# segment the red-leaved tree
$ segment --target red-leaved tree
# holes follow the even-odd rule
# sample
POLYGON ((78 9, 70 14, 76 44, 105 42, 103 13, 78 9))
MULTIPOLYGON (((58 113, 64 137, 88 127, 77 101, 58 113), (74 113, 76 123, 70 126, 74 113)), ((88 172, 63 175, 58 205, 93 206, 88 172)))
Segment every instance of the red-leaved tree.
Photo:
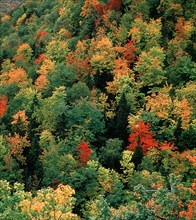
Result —
POLYGON ((143 119, 142 121, 141 119, 136 125, 135 123, 132 127, 132 131, 134 131, 129 135, 129 139, 128 139, 130 143, 127 149, 133 151, 134 151, 137 146, 141 146, 144 154, 147 154, 148 150, 154 147, 158 146, 158 144, 153 134, 150 130, 150 124, 148 123, 144 123, 143 119))
POLYGON ((89 160, 92 153, 92 150, 89 148, 88 143, 89 142, 85 142, 81 141, 77 149, 78 153, 78 156, 80 160, 79 164, 78 162, 78 167, 84 166, 85 167, 88 161, 89 160))
POLYGON ((43 30, 38 30, 35 35, 34 40, 42 40, 45 36, 49 35, 47 34, 49 33, 43 30))
POLYGON ((120 0, 109 0, 108 4, 108 8, 111 10, 119 11, 121 7, 122 3, 122 1, 120 0))
POLYGON ((136 59, 137 57, 135 53, 137 49, 134 44, 132 40, 130 40, 126 45, 126 50, 124 51, 124 55, 125 59, 129 62, 127 63, 133 63, 136 59))
POLYGON ((0 98, 0 118, 5 114, 7 107, 8 100, 6 96, 4 95, 3 94, 0 98))
POLYGON ((44 61, 45 55, 43 53, 39 55, 37 59, 36 57, 35 64, 38 65, 41 63, 42 63, 43 59, 44 61))

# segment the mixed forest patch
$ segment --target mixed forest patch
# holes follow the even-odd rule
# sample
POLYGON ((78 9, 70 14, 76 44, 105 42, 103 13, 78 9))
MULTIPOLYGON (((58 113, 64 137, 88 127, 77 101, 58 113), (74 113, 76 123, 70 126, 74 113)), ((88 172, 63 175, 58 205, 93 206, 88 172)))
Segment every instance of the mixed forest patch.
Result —
MULTIPOLYGON (((172 0, 165 1, 153 0, 43 0, 26 0, 11 11, 1 7, 0 28, 0 166, 0 219, 10 220, 33 219, 104 219, 123 220, 128 219, 151 220, 166 219, 175 220, 188 219, 192 220, 196 218, 196 178, 195 174, 196 158, 196 92, 195 35, 196 31, 195 20, 196 5, 194 1, 172 0)), ((14 4, 23 1, 1 1, 0 5, 14 2, 14 4)))

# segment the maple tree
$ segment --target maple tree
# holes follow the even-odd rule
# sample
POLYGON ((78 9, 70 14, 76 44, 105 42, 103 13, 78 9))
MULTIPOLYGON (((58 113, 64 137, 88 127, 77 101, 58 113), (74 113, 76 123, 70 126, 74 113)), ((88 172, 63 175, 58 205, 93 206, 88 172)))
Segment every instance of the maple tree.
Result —
POLYGON ((78 153, 79 153, 78 156, 80 160, 79 165, 78 163, 79 168, 81 166, 86 166, 87 163, 90 158, 91 154, 92 154, 92 150, 89 148, 88 143, 89 142, 85 142, 81 141, 77 149, 78 153))
POLYGON ((154 93, 151 96, 147 96, 146 98, 147 102, 146 105, 146 109, 149 110, 156 115, 161 118, 165 119, 169 117, 170 113, 172 110, 172 100, 170 96, 169 95, 169 91, 170 91, 172 87, 170 86, 164 86, 159 92, 158 94, 154 93))
POLYGON ((114 51, 112 45, 112 43, 108 37, 104 36, 105 37, 102 37, 96 41, 91 43, 95 44, 96 43, 95 47, 93 52, 94 52, 90 61, 91 64, 93 68, 101 73, 105 71, 103 70, 109 71, 113 69, 114 65, 115 52, 114 51))
POLYGON ((20 136, 20 135, 16 133, 15 132, 13 136, 10 135, 6 137, 6 141, 11 145, 11 155, 12 155, 23 165, 27 164, 26 163, 26 158, 23 154, 25 148, 30 146, 29 140, 27 138, 27 134, 24 136, 20 136))
POLYGON ((148 52, 144 51, 142 52, 139 57, 134 68, 134 70, 138 72, 143 85, 146 86, 154 86, 159 85, 164 82, 165 78, 165 73, 164 68, 163 70, 164 64, 165 54, 162 48, 158 47, 151 47, 148 52))
POLYGON ((119 11, 121 7, 122 1, 120 0, 109 0, 107 4, 101 4, 98 0, 94 0, 88 1, 90 0, 85 0, 85 2, 82 8, 82 11, 80 15, 86 18, 88 18, 93 11, 95 11, 101 16, 102 16, 109 10, 119 11))
POLYGON ((44 54, 40 54, 38 57, 37 59, 36 57, 35 64, 38 65, 43 62, 44 58, 45 58, 44 54))
POLYGON ((15 61, 15 65, 18 67, 22 67, 23 69, 27 71, 30 66, 31 60, 33 55, 33 51, 30 45, 26 43, 22 43, 24 44, 19 45, 18 50, 17 48, 16 55, 13 57, 13 61, 15 61))
POLYGON ((17 131, 20 135, 25 135, 26 131, 27 133, 29 122, 27 118, 25 110, 20 110, 14 114, 13 117, 14 120, 11 122, 13 130, 17 131))
POLYGON ((130 75, 131 71, 128 66, 128 64, 127 60, 120 58, 118 58, 118 59, 114 61, 115 67, 113 71, 114 73, 115 78, 119 78, 123 76, 124 75, 130 75))
POLYGON ((43 92, 48 86, 49 82, 47 76, 52 69, 54 68, 55 64, 56 63, 47 58, 43 58, 45 57, 42 55, 40 55, 37 59, 39 59, 36 62, 40 63, 41 61, 41 65, 37 71, 38 75, 39 74, 35 81, 35 85, 36 89, 40 92, 43 92))
POLYGON ((35 85, 36 89, 40 92, 44 91, 48 86, 49 82, 46 76, 44 75, 39 75, 35 81, 35 85))
POLYGON ((172 143, 164 142, 159 144, 159 149, 162 150, 170 150, 170 151, 174 149, 174 144, 172 143))
POLYGON ((16 124, 18 120, 21 120, 24 124, 26 128, 28 124, 28 123, 26 115, 24 110, 22 110, 18 111, 14 116, 13 114, 13 119, 14 119, 11 124, 16 124))
POLYGON ((94 74, 92 70, 92 68, 90 64, 90 60, 89 57, 84 58, 86 59, 80 59, 82 58, 78 57, 76 53, 68 53, 70 54, 66 57, 67 59, 67 63, 71 66, 75 68, 78 76, 78 80, 86 79, 84 78, 91 72, 92 76, 94 74))
POLYGON ((42 75, 46 75, 54 68, 55 64, 56 63, 48 58, 47 58, 45 59, 44 59, 40 67, 37 71, 38 74, 42 75))
POLYGON ((184 129, 188 129, 192 112, 192 108, 187 100, 183 95, 182 100, 178 100, 176 97, 173 101, 168 92, 171 90, 172 86, 163 86, 165 87, 161 88, 158 94, 154 93, 150 96, 146 97, 147 101, 146 105, 146 109, 150 111, 157 116, 163 119, 173 120, 174 118, 178 119, 180 118, 182 122, 181 124, 181 128, 184 129))
POLYGON ((28 77, 25 71, 26 70, 21 69, 23 68, 18 68, 16 69, 12 69, 9 73, 9 78, 8 83, 15 83, 21 85, 23 85, 27 83, 28 79, 28 77))
POLYGON ((26 85, 30 82, 30 78, 29 80, 26 72, 23 68, 12 68, 7 72, 3 72, 2 76, 1 74, 0 77, 0 84, 10 84, 15 83, 20 87, 22 87, 26 85))
POLYGON ((44 30, 39 29, 35 34, 34 38, 35 42, 35 46, 38 47, 43 44, 46 44, 47 40, 48 32, 44 30))
POLYGON ((185 18, 181 17, 179 18, 178 19, 175 27, 176 31, 176 35, 175 37, 177 41, 180 41, 180 39, 182 40, 186 40, 190 37, 192 29, 193 28, 191 23, 190 21, 186 21, 185 18))
POLYGON ((196 205, 196 200, 194 200, 190 202, 191 203, 187 205, 188 209, 187 211, 181 211, 179 214, 180 217, 184 217, 185 215, 186 219, 191 219, 189 220, 194 219, 195 216, 196 218, 196 213, 195 209, 196 205))
POLYGON ((94 72, 92 67, 90 64, 90 60, 89 56, 86 55, 88 47, 87 43, 84 39, 84 41, 78 41, 76 48, 74 52, 69 52, 68 56, 66 56, 66 59, 67 63, 75 69, 78 76, 78 80, 85 80, 87 76, 92 75, 90 76, 94 75, 94 72))
POLYGON ((182 129, 187 129, 189 126, 191 116, 192 112, 192 108, 189 103, 185 97, 183 97, 181 101, 177 100, 174 100, 174 108, 175 106, 173 113, 177 115, 181 118, 182 121, 181 126, 182 129))
POLYGON ((48 33, 46 31, 42 30, 38 30, 36 33, 35 38, 34 36, 34 40, 40 40, 44 38, 46 36, 47 36, 48 33))
POLYGON ((107 4, 101 4, 101 3, 94 5, 94 8, 99 15, 104 17, 107 13, 107 11, 111 10, 118 11, 120 10, 122 2, 121 0, 109 0, 107 4))
POLYGON ((55 60, 56 61, 60 62, 64 61, 66 56, 68 55, 69 49, 66 41, 58 40, 53 40, 51 41, 50 41, 48 45, 46 47, 46 53, 45 53, 47 57, 53 61, 55 60))
POLYGON ((129 136, 129 139, 128 139, 130 143, 128 147, 126 148, 129 150, 134 151, 137 146, 141 146, 144 154, 147 154, 150 149, 158 146, 158 144, 153 134, 150 130, 150 124, 148 123, 143 122, 145 121, 140 120, 138 123, 133 125, 132 127, 132 131, 129 136))
POLYGON ((130 37, 131 36, 134 43, 138 51, 138 52, 142 52, 142 49, 145 49, 147 51, 151 49, 149 48, 161 46, 160 45, 159 42, 160 42, 161 36, 162 36, 161 31, 162 26, 160 18, 155 20, 153 19, 152 19, 148 22, 146 22, 143 18, 141 14, 138 14, 134 20, 132 27, 129 32, 130 37), (145 34, 145 38, 143 37, 145 34))
POLYGON ((127 60, 129 64, 134 62, 135 61, 137 57, 135 53, 137 50, 137 49, 134 44, 133 41, 134 40, 129 40, 131 41, 127 41, 129 42, 127 43, 125 48, 126 48, 124 52, 124 56, 126 60, 127 60))
POLYGON ((121 7, 122 1, 123 0, 109 0, 107 6, 108 4, 108 8, 111 10, 119 11, 121 7))
POLYGON ((4 95, 3 94, 0 98, 0 118, 5 114, 7 107, 8 100, 6 96, 4 95))
POLYGON ((192 108, 192 115, 193 117, 196 113, 196 85, 194 81, 192 81, 188 83, 184 86, 186 87, 184 87, 176 90, 177 97, 178 96, 181 100, 183 96, 186 98, 189 104, 192 108))
POLYGON ((88 16, 93 12, 91 11, 95 9, 98 4, 99 6, 99 1, 97 0, 85 0, 84 4, 82 8, 81 14, 80 15, 86 18, 90 17, 88 16))

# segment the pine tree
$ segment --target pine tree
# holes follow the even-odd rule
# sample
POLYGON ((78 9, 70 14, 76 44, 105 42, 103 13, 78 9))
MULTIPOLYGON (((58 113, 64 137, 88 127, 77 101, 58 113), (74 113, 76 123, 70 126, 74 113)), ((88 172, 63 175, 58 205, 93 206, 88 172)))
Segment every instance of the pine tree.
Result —
POLYGON ((126 99, 125 94, 123 93, 119 102, 116 113, 116 124, 115 129, 116 137, 117 137, 124 141, 124 147, 127 146, 128 132, 127 134, 128 118, 127 120, 129 113, 129 106, 126 99))
POLYGON ((137 169, 138 169, 140 164, 141 164, 144 154, 143 153, 142 147, 139 145, 135 148, 134 153, 132 159, 132 161, 134 164, 136 168, 137 169))
POLYGON ((33 99, 31 109, 30 107, 31 110, 27 112, 27 116, 29 121, 28 130, 28 138, 30 142, 30 147, 24 150, 24 153, 26 157, 26 161, 27 165, 24 172, 24 177, 26 185, 27 187, 27 183, 30 177, 31 178, 34 174, 38 179, 38 183, 41 179, 43 174, 41 162, 39 160, 39 156, 41 155, 42 151, 39 145, 39 136, 36 129, 37 129, 39 125, 35 119, 33 115, 34 112, 36 107, 38 106, 38 100, 36 96, 33 99))

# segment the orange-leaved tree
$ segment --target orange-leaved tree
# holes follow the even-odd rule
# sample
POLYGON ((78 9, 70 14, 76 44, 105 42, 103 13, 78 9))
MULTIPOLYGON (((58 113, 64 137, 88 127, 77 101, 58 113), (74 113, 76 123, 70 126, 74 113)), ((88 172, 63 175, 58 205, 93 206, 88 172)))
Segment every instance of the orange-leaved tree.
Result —
POLYGON ((7 72, 2 72, 2 74, 0 76, 0 84, 2 85, 15 83, 16 84, 20 87, 22 87, 26 85, 31 82, 26 72, 23 68, 12 68, 7 72))
POLYGON ((27 133, 24 137, 19 135, 20 134, 14 133, 14 136, 9 135, 9 136, 6 137, 6 141, 10 144, 11 151, 11 155, 15 157, 22 165, 25 165, 26 163, 26 158, 23 154, 25 148, 30 146, 30 143, 28 139, 27 138, 27 133))
POLYGON ((82 10, 80 16, 87 18, 89 17, 91 13, 95 10, 96 6, 99 5, 99 1, 97 0, 85 0, 84 4, 82 8, 82 10))
POLYGON ((6 96, 4 95, 3 94, 0 98, 0 118, 5 114, 7 107, 8 100, 6 96))
POLYGON ((20 135, 25 136, 28 129, 29 122, 27 118, 25 110, 20 110, 17 112, 12 116, 14 120, 11 122, 12 126, 12 130, 17 132, 20 135))
POLYGON ((85 142, 81 141, 77 149, 78 153, 78 158, 79 156, 80 162, 78 164, 79 167, 84 166, 86 166, 87 163, 90 158, 91 154, 92 154, 92 150, 89 148, 88 143, 89 142, 85 142))
POLYGON ((150 132, 150 124, 148 123, 146 123, 142 120, 140 120, 140 121, 132 126, 132 131, 130 135, 129 134, 129 139, 128 139, 130 143, 127 149, 133 151, 134 151, 137 146, 141 146, 142 149, 144 154, 147 154, 148 150, 149 150, 154 147, 158 146, 158 144, 152 132, 151 130, 150 132))
POLYGON ((35 60, 35 64, 38 65, 43 62, 43 61, 45 57, 45 55, 43 53, 39 55, 35 60))

